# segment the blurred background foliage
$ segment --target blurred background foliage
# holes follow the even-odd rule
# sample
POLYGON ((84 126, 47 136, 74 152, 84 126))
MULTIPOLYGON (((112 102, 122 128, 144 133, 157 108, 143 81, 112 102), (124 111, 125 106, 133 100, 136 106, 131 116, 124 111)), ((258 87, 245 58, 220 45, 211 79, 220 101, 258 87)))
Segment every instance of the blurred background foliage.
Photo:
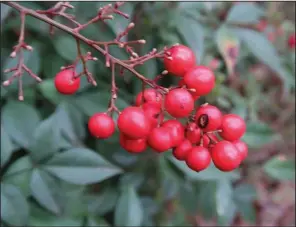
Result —
MULTIPOLYGON (((198 63, 213 67, 217 80, 216 89, 208 96, 197 101, 197 105, 207 102, 217 105, 225 112, 237 113, 247 121, 247 131, 243 139, 249 145, 249 156, 238 171, 223 173, 212 167, 201 173, 193 172, 183 163, 173 159, 170 150, 161 156, 149 151, 139 155, 131 155, 119 146, 118 133, 108 140, 94 140, 87 132, 87 119, 96 112, 106 111, 110 94, 110 72, 104 65, 103 57, 86 46, 84 51, 90 51, 100 60, 87 66, 95 76, 98 86, 94 88, 83 77, 83 84, 77 94, 69 97, 58 94, 52 80, 61 67, 71 63, 76 57, 75 40, 63 31, 56 30, 54 36, 49 35, 49 25, 28 16, 26 20, 26 42, 35 48, 33 52, 26 53, 25 60, 28 67, 44 80, 39 85, 27 75, 23 76, 25 101, 17 102, 17 83, 1 89, 1 226, 148 226, 241 226, 245 225, 278 226, 295 225, 295 51, 287 46, 288 37, 295 32, 295 2, 127 2, 121 9, 128 14, 137 25, 128 39, 145 39, 147 44, 137 49, 138 53, 145 54, 153 48, 162 48, 166 45, 180 43, 190 46, 198 57, 198 63)), ((17 12, 1 3, 1 81, 11 75, 3 75, 3 70, 16 64, 16 59, 9 59, 10 51, 17 41, 20 23, 17 12)), ((130 21, 117 16, 112 22, 93 24, 81 32, 84 36, 101 41, 112 40, 130 21)), ((116 105, 121 109, 132 104, 135 96, 141 89, 141 82, 127 71, 123 77, 117 76, 117 83, 120 89, 116 105)), ((97 14, 97 9, 107 2, 72 2, 78 22, 85 22, 97 14)), ((137 68, 146 77, 153 78, 164 69, 160 61, 154 59, 137 68)), ((48 9, 54 2, 19 2, 24 6, 34 9, 48 9)), ((122 59, 129 58, 122 49, 114 48, 111 54, 122 59)), ((166 86, 177 84, 177 78, 168 76, 161 81, 166 86)))

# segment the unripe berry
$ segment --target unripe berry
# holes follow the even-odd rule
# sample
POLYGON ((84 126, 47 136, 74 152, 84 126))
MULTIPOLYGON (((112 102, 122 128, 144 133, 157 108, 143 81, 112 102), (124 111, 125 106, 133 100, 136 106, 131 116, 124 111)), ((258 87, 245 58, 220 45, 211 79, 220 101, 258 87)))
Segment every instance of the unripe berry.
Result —
POLYGON ((145 103, 149 103, 151 102, 157 104, 160 108, 161 106, 162 98, 161 94, 154 89, 150 88, 146 89, 145 88, 144 92, 140 92, 136 97, 136 106, 139 106, 145 103))
POLYGON ((187 155, 191 150, 192 149, 192 145, 190 141, 187 139, 186 139, 182 141, 178 146, 173 149, 173 152, 172 152, 175 158, 181 161, 186 159, 187 155))
POLYGON ((144 104, 143 104, 142 108, 144 111, 146 116, 149 120, 150 121, 151 129, 156 128, 158 124, 163 118, 163 114, 161 110, 161 109, 158 104, 152 102, 148 102, 144 104))
POLYGON ((120 133, 120 143, 121 147, 125 149, 127 151, 131 153, 140 153, 146 150, 147 146, 147 143, 146 138, 136 139, 131 139, 124 135, 125 134, 120 133))
POLYGON ((90 131, 91 135, 97 138, 102 138, 102 139, 110 137, 114 132, 115 130, 115 124, 112 118, 105 113, 96 113, 98 114, 94 114, 89 120, 88 125, 89 133, 90 131))
POLYGON ((169 91, 165 98, 165 101, 164 105, 167 112, 172 116, 176 118, 188 117, 194 108, 194 100, 192 96, 186 89, 179 88, 169 91))
POLYGON ((146 116, 144 111, 139 107, 132 107, 132 106, 124 109, 119 116, 117 121, 118 127, 121 132, 127 136, 132 139, 138 139, 142 138, 147 137, 150 131, 150 122, 149 120, 146 116))
POLYGON ((74 78, 75 74, 75 71, 71 69, 65 69, 67 70, 63 70, 56 74, 55 81, 54 79, 55 86, 58 92, 62 93, 60 94, 69 95, 73 94, 79 89, 80 83, 80 78, 74 78))
POLYGON ((220 129, 221 127, 222 132, 219 132, 220 136, 224 139, 229 141, 233 141, 238 140, 242 137, 246 130, 246 125, 244 120, 239 116, 235 114, 228 114, 223 116, 221 125, 220 129))
POLYGON ((185 129, 184 127, 179 121, 175 120, 167 120, 160 126, 168 128, 171 134, 172 144, 173 147, 175 147, 179 145, 184 139, 185 129))
POLYGON ((248 153, 248 147, 246 143, 240 140, 238 140, 231 143, 236 147, 239 152, 241 158, 241 162, 247 157, 248 153))
POLYGON ((188 166, 190 168, 195 171, 199 172, 206 169, 210 164, 211 162, 211 156, 207 148, 200 146, 196 146, 191 149, 187 155, 186 159, 186 163, 188 166))
POLYGON ((182 77, 188 70, 194 66, 196 62, 196 58, 194 52, 189 48, 183 45, 176 45, 167 50, 166 55, 164 59, 164 63, 165 69, 176 76, 178 76, 182 77))
POLYGON ((172 142, 171 134, 169 129, 165 127, 159 127, 153 129, 148 137, 148 145, 157 152, 159 153, 164 152, 172 148, 173 143, 172 142))
POLYGON ((202 130, 206 132, 213 131, 217 130, 221 125, 222 119, 222 114, 220 110, 216 107, 208 104, 209 105, 204 105, 198 108, 197 112, 196 113, 196 120, 199 126, 202 130))

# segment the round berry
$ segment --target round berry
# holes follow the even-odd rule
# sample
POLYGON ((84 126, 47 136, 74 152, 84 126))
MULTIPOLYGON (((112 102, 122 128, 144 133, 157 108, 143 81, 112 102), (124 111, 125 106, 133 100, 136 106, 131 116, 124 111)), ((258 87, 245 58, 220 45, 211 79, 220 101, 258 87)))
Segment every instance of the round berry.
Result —
POLYGON ((175 74, 173 75, 178 76, 182 77, 188 70, 194 66, 196 62, 196 58, 194 52, 189 48, 183 45, 175 45, 166 51, 164 59, 164 65, 166 70, 170 73, 175 74))
POLYGON ((69 95, 73 94, 79 89, 80 83, 80 79, 79 77, 75 79, 74 80, 75 72, 75 71, 71 69, 65 69, 67 70, 63 70, 56 74, 54 82, 56 88, 58 92, 65 95, 69 95))
POLYGON ((237 149, 231 142, 227 141, 219 141, 211 150, 211 154, 213 162, 218 169, 225 172, 234 170, 235 169, 240 165, 241 161, 241 157, 239 152, 237 149))
POLYGON ((206 169, 210 164, 211 160, 211 156, 207 148, 200 146, 196 146, 192 148, 187 155, 186 159, 186 163, 190 169, 191 168, 193 170, 198 172, 206 169))
POLYGON ((238 140, 231 143, 236 147, 236 148, 239 152, 241 157, 241 161, 242 161, 247 157, 248 153, 248 147, 246 143, 240 140, 238 140))
POLYGON ((186 133, 186 137, 192 144, 196 144, 199 143, 201 136, 201 130, 197 125, 196 123, 191 122, 187 127, 186 133))
POLYGON ((152 130, 148 137, 148 144, 151 148, 160 153, 166 151, 171 148, 172 148, 172 141, 171 134, 169 129, 165 127, 159 127, 152 129, 152 130))
MULTIPOLYGON (((201 97, 195 93, 197 92, 192 91, 188 91, 190 92, 192 96, 195 101, 199 99, 201 97)), ((184 79, 181 79, 178 83, 179 87, 187 86, 186 85, 184 81, 184 79)))
POLYGON ((209 135, 203 135, 202 140, 201 138, 203 147, 208 148, 210 144, 210 142, 211 142, 209 137, 207 136, 209 135))
POLYGON ((147 143, 146 138, 136 139, 130 139, 126 136, 124 134, 120 133, 120 145, 127 151, 133 153, 140 153, 146 150, 147 146, 147 143))
POLYGON ((288 44, 290 48, 291 49, 295 49, 296 41, 296 39, 295 34, 291 34, 293 35, 290 35, 288 40, 288 44))
POLYGON ((190 69, 184 76, 184 81, 187 87, 191 89, 195 89, 195 94, 199 96, 206 95, 211 92, 215 85, 215 76, 211 69, 207 67, 203 66, 194 66, 196 67, 190 69))
POLYGON ((185 129, 184 127, 179 121, 175 120, 166 120, 162 125, 162 127, 164 127, 168 128, 171 134, 172 144, 173 142, 172 146, 175 147, 179 145, 184 139, 185 129))
POLYGON ((216 107, 208 104, 209 105, 204 105, 200 107, 199 108, 196 113, 196 119, 199 126, 203 131, 207 132, 216 130, 221 126, 222 118, 222 114, 220 110, 216 107))
POLYGON ((154 89, 150 88, 146 89, 145 88, 144 92, 140 92, 136 97, 136 106, 140 106, 145 103, 149 103, 151 102, 157 104, 160 108, 161 106, 161 102, 162 98, 161 94, 154 89))
POLYGON ((194 107, 194 100, 192 96, 186 89, 179 88, 169 91, 165 98, 165 103, 164 105, 167 112, 173 117, 178 118, 187 117, 193 111, 194 107))
POLYGON ((233 141, 238 140, 242 137, 246 130, 246 125, 244 120, 239 116, 235 114, 227 114, 222 117, 222 121, 220 129, 223 131, 219 132, 220 136, 224 139, 229 141, 233 141))
POLYGON ((172 152, 175 158, 181 161, 186 159, 187 155, 190 151, 192 149, 192 145, 190 141, 187 139, 186 139, 182 141, 178 146, 173 149, 173 152, 172 152))
POLYGON ((117 124, 120 131, 127 136, 132 139, 137 139, 147 137, 150 131, 150 122, 144 111, 139 107, 126 107, 121 113, 118 118, 117 124))
POLYGON ((107 138, 111 136, 114 133, 115 129, 115 124, 112 118, 105 113, 96 113, 98 114, 94 114, 89 120, 88 125, 89 133, 90 131, 91 135, 97 138, 107 138))
POLYGON ((160 107, 155 103, 152 103, 148 102, 144 104, 143 103, 142 109, 143 109, 145 113, 147 118, 149 119, 151 127, 149 128, 151 129, 157 127, 158 123, 159 123, 159 119, 161 120, 163 117, 163 115, 160 107))

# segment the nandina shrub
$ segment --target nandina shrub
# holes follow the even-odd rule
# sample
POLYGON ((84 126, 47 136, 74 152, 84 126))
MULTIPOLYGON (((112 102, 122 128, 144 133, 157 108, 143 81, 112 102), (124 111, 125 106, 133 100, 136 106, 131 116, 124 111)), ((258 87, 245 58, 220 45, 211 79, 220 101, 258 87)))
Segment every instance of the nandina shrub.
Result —
MULTIPOLYGON (((209 218, 218 225, 239 225, 243 222, 254 222, 256 197, 255 186, 247 183, 252 173, 252 168, 258 164, 251 154, 254 149, 273 143, 278 136, 267 117, 271 113, 262 109, 268 99, 275 103, 273 96, 262 100, 272 90, 277 89, 277 105, 282 106, 290 101, 289 95, 294 94, 295 70, 295 35, 287 24, 271 24, 265 21, 265 6, 257 3, 149 2, 59 2, 54 4, 50 2, 5 2, 1 7, 2 70, 1 105, 3 112, 1 120, 1 225, 6 226, 137 226, 204 225, 209 218), (272 80, 282 82, 269 84, 271 79, 259 77, 253 67, 263 63, 271 68, 272 80), (272 38, 280 33, 284 34, 276 40, 280 45, 272 38)), ((271 180, 291 179, 295 170, 293 163, 284 156, 269 157, 259 165, 271 180)))

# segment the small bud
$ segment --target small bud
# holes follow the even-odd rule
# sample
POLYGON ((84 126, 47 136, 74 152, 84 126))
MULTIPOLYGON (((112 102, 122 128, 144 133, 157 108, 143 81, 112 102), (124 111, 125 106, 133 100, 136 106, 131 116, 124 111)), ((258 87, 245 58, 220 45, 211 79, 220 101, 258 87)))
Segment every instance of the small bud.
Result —
POLYGON ((177 43, 171 46, 177 46, 181 44, 177 43))
POLYGON ((97 61, 98 59, 99 58, 93 57, 92 60, 97 61))
POLYGON ((191 92, 196 92, 196 89, 192 88, 187 90, 191 92))
POLYGON ((42 82, 42 79, 40 77, 36 77, 37 82, 40 82, 38 83, 42 82))
POLYGON ((14 50, 10 55, 11 58, 15 58, 16 56, 16 52, 14 50))
POLYGON ((29 45, 26 45, 25 48, 26 49, 30 51, 33 51, 33 47, 29 45))
POLYGON ((24 101, 24 99, 23 95, 21 95, 18 97, 19 101, 24 101))
POLYGON ((112 99, 117 99, 117 94, 113 94, 112 97, 112 99))
POLYGON ((173 59, 172 57, 166 57, 166 59, 170 60, 174 60, 173 59))
POLYGON ((87 52, 87 55, 91 56, 91 52, 87 52))
POLYGON ((146 43, 146 40, 142 39, 137 41, 139 42, 137 43, 144 44, 146 43))
POLYGON ((205 103, 200 106, 207 106, 208 104, 209 103, 205 103))
POLYGON ((134 27, 135 25, 133 22, 129 24, 127 28, 130 29, 134 27))
POLYGON ((111 67, 110 66, 110 62, 108 60, 105 65, 106 65, 107 68, 111 67))
POLYGON ((169 73, 167 72, 169 71, 165 70, 160 74, 165 75, 169 73))
POLYGON ((122 43, 120 43, 118 44, 119 48, 123 48, 124 46, 124 44, 122 43))
POLYGON ((93 86, 97 86, 97 83, 94 79, 92 82, 93 86))
POLYGON ((8 80, 7 80, 3 82, 3 86, 9 86, 10 85, 10 81, 8 80))
POLYGON ((62 70, 63 70, 67 67, 63 66, 59 68, 61 69, 62 70))
POLYGON ((132 56, 136 58, 139 57, 137 53, 133 52, 132 51, 132 56))
POLYGON ((157 50, 158 49, 154 48, 153 47, 152 52, 156 52, 157 50))
POLYGON ((112 4, 108 4, 108 7, 112 7, 112 4))

